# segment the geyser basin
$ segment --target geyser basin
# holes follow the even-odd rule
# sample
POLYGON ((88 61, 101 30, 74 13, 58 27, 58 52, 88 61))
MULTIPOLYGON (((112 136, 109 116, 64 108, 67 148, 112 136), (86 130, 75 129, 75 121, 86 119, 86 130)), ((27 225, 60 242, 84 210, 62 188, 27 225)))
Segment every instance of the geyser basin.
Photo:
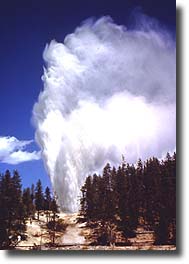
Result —
POLYGON ((176 126, 175 83, 175 43, 168 34, 157 29, 153 29, 153 25, 149 23, 148 30, 137 29, 130 31, 121 26, 114 24, 110 17, 103 17, 95 22, 89 20, 76 29, 74 33, 67 36, 63 43, 52 42, 46 46, 43 56, 46 64, 43 77, 44 87, 33 109, 33 115, 36 128, 36 140, 41 148, 44 163, 58 197, 59 204, 64 211, 74 212, 78 210, 78 200, 80 193, 80 188, 88 174, 100 171, 107 161, 114 165, 120 162, 122 154, 128 162, 135 162, 139 157, 143 159, 153 155, 160 157, 168 151, 174 151, 176 138, 175 133, 176 126))

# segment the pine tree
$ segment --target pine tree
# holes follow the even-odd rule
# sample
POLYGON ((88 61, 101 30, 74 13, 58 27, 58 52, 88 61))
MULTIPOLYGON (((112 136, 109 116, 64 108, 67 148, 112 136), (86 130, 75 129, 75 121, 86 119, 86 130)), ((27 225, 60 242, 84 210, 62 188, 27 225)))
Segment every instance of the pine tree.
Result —
POLYGON ((105 230, 107 225, 111 222, 119 228, 127 238, 135 235, 135 231, 138 225, 143 225, 143 228, 153 230, 155 237, 155 244, 176 244, 176 152, 172 157, 168 153, 166 158, 161 163, 157 158, 153 157, 142 163, 141 159, 139 159, 136 166, 132 165, 126 164, 124 159, 118 169, 114 168, 112 170, 109 163, 104 168, 102 175, 98 176, 95 174, 86 178, 85 183, 82 188, 81 209, 80 213, 83 215, 88 222, 95 220, 101 222, 101 227, 98 232, 100 241, 106 244, 107 234, 105 230))
POLYGON ((50 191, 49 187, 46 187, 45 191, 44 200, 44 210, 47 211, 46 214, 47 218, 47 222, 49 221, 50 217, 50 211, 49 213, 51 206, 52 200, 50 191))
POLYGON ((117 187, 117 172, 115 167, 113 167, 111 173, 111 179, 112 195, 111 199, 112 207, 112 214, 116 222, 118 210, 118 196, 119 198, 117 187))
POLYGON ((1 199, 0 206, 0 210, 1 238, 0 246, 1 248, 5 247, 9 247, 12 243, 12 238, 21 232, 25 229, 25 225, 24 218, 23 209, 21 186, 21 179, 17 171, 15 171, 14 170, 12 178, 10 172, 7 170, 4 175, 1 175, 0 186, 0 193, 1 199))
POLYGON ((84 216, 83 217, 84 222, 86 219, 86 205, 87 207, 86 202, 86 190, 87 192, 86 188, 86 184, 84 184, 81 189, 81 193, 80 204, 80 216, 84 216))
POLYGON ((92 185, 92 177, 90 176, 89 175, 86 179, 86 183, 85 181, 86 186, 85 187, 87 191, 86 192, 86 217, 87 219, 91 219, 93 215, 93 207, 94 209, 93 200, 92 185))
POLYGON ((161 192, 160 197, 161 197, 160 202, 158 214, 158 218, 159 220, 156 226, 155 231, 155 239, 156 237, 155 243, 158 244, 176 244, 176 154, 175 152, 172 158, 168 152, 166 158, 162 163, 161 170, 161 183, 160 188, 161 192))
POLYGON ((118 215, 120 219, 120 223, 119 224, 120 228, 123 232, 126 237, 128 236, 130 232, 129 219, 129 202, 128 198, 129 188, 128 178, 126 175, 126 164, 124 163, 122 163, 122 165, 118 167, 117 174, 117 185, 118 203, 118 215))
POLYGON ((51 224, 52 223, 51 227, 53 231, 52 238, 52 242, 54 245, 55 241, 55 236, 56 224, 56 220, 58 217, 57 213, 58 213, 59 210, 58 209, 57 198, 55 194, 53 198, 54 199, 52 199, 50 208, 52 211, 52 220, 51 224))
POLYGON ((41 180, 39 179, 36 185, 35 196, 35 206, 38 213, 38 219, 39 221, 39 216, 40 210, 43 210, 44 206, 44 198, 43 193, 41 180))
POLYGON ((26 187, 23 191, 22 199, 23 201, 25 212, 25 217, 28 217, 26 218, 31 217, 29 218, 33 217, 34 211, 34 207, 32 199, 31 190, 29 187, 27 189, 26 187))
POLYGON ((46 210, 50 210, 51 200, 52 202, 51 193, 49 187, 46 187, 45 191, 44 200, 44 209, 46 210))
POLYGON ((135 235, 135 229, 137 225, 138 221, 138 214, 135 213, 136 205, 136 201, 134 197, 135 194, 133 193, 131 188, 132 188, 130 176, 131 176, 131 172, 129 169, 129 165, 125 163, 127 162, 123 159, 122 164, 118 169, 117 173, 118 189, 118 209, 120 220, 120 225, 121 229, 126 237, 130 237, 135 235))
POLYGON ((158 159, 153 157, 146 161, 144 168, 144 178, 143 182, 145 187, 145 191, 143 199, 144 204, 143 208, 145 211, 144 218, 151 227, 154 226, 157 220, 159 212, 160 201, 161 195, 161 185, 160 187, 161 181, 161 170, 160 163, 158 159))
MULTIPOLYGON (((105 197, 105 192, 104 188, 105 182, 101 175, 97 176, 97 174, 94 174, 93 176, 92 183, 92 187, 91 194, 92 192, 93 212, 93 219, 99 220, 103 220, 107 219, 106 211, 108 200, 107 202, 107 197, 105 197), (100 207, 99 205, 100 203, 100 207)), ((111 202, 111 200, 109 200, 109 205, 111 202)), ((106 192, 107 194, 107 189, 106 192)))
POLYGON ((109 163, 107 163, 103 170, 103 176, 102 174, 104 190, 103 195, 104 193, 104 199, 100 201, 103 202, 102 207, 103 205, 104 215, 104 220, 109 220, 114 218, 114 208, 111 206, 114 206, 113 201, 113 189, 112 174, 111 167, 109 163))
POLYGON ((22 189, 21 191, 22 186, 21 182, 21 178, 17 170, 16 169, 13 173, 12 182, 13 180, 13 191, 11 195, 13 202, 13 208, 15 208, 15 211, 14 218, 20 219, 19 220, 21 226, 24 220, 23 202, 22 199, 22 189))
POLYGON ((0 177, 0 249, 3 249, 7 247, 9 243, 9 238, 8 229, 8 209, 5 202, 6 202, 5 195, 5 178, 3 174, 1 174, 0 177))
POLYGON ((127 164, 126 173, 126 174, 128 178, 128 182, 127 184, 129 185, 128 192, 128 200, 127 198, 128 206, 128 224, 129 228, 130 236, 134 236, 135 235, 135 231, 138 225, 139 213, 139 202, 140 200, 138 186, 137 182, 136 171, 134 165, 131 165, 127 164))

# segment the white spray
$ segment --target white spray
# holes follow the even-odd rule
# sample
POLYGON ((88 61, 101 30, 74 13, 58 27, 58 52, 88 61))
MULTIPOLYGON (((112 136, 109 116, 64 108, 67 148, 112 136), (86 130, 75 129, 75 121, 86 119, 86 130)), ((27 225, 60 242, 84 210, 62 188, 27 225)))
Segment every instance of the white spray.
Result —
POLYGON ((61 209, 70 212, 78 211, 78 201, 81 186, 88 174, 100 171, 107 161, 114 165, 119 164, 123 154, 128 162, 135 162, 139 157, 143 159, 154 155, 160 158, 165 152, 175 150, 176 141, 175 131, 176 127, 175 78, 175 44, 168 34, 153 29, 143 30, 127 30, 122 26, 115 25, 110 17, 103 17, 96 21, 88 20, 76 29, 74 33, 67 36, 62 44, 53 41, 46 47, 43 55, 46 65, 42 79, 44 83, 44 88, 39 95, 38 102, 34 105, 33 114, 36 130, 36 140, 41 148, 45 166, 57 195, 61 209))

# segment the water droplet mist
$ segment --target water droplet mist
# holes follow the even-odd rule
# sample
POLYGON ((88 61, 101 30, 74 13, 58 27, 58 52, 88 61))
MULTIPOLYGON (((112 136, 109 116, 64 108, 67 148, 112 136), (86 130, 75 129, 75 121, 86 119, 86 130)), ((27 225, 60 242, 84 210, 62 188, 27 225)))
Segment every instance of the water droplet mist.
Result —
POLYGON ((85 22, 71 34, 67 35, 63 43, 58 43, 54 40, 45 48, 43 56, 45 63, 44 73, 42 78, 44 86, 33 109, 33 117, 36 130, 35 138, 41 149, 44 164, 57 195, 60 207, 63 211, 74 212, 78 211, 78 201, 81 186, 88 174, 100 171, 107 162, 116 165, 120 163, 123 154, 128 162, 135 162, 139 157, 143 159, 153 156, 160 157, 168 151, 175 151, 176 139, 175 132, 176 128, 175 69, 176 65, 175 58, 175 42, 171 38, 168 33, 156 28, 126 30, 123 26, 118 26, 108 17, 103 17, 96 21, 89 20, 85 22))

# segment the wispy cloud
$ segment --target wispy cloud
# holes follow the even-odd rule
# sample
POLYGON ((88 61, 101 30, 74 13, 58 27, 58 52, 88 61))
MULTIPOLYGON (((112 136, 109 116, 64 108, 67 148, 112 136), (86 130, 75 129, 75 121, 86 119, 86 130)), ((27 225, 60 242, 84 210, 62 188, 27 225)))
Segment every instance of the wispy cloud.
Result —
POLYGON ((25 148, 33 142, 33 140, 19 140, 15 137, 11 136, 13 137, 7 136, 9 137, 0 137, 0 163, 14 164, 18 164, 23 162, 35 160, 39 160, 41 157, 40 152, 38 151, 29 152, 25 148))

